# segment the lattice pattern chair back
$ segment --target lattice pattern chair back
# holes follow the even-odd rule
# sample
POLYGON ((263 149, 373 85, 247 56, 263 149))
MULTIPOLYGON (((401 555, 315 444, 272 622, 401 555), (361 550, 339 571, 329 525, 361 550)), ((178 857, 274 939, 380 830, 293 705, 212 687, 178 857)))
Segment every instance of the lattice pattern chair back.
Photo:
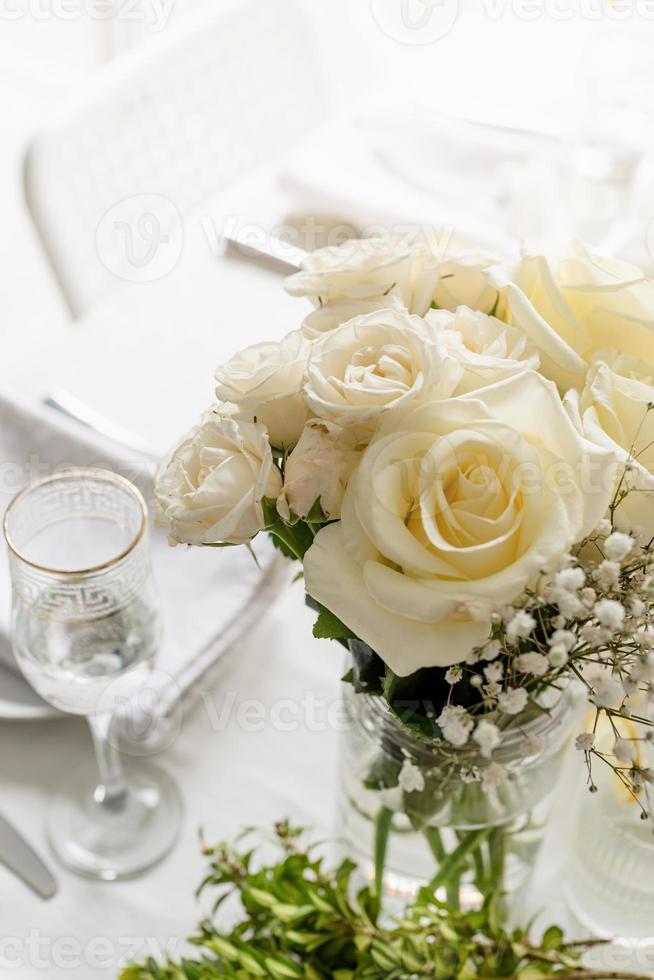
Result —
MULTIPOLYGON (((27 202, 72 313, 78 316, 117 283, 109 244, 103 239, 101 260, 96 242, 97 230, 103 216, 119 202, 140 195, 159 195, 173 203, 164 213, 173 224, 236 180, 286 151, 330 112, 330 89, 326 59, 320 57, 321 39, 308 10, 311 6, 301 0, 228 0, 219 11, 194 22, 173 40, 157 40, 103 71, 97 84, 33 140, 25 159, 25 185, 27 202)), ((114 236, 115 248, 121 248, 120 236, 114 236)))

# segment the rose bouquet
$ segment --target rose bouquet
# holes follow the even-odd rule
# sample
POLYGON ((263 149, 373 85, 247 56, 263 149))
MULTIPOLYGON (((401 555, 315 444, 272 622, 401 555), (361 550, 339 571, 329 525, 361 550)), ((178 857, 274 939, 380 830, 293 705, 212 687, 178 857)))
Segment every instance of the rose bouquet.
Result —
POLYGON ((517 883, 531 862, 566 741, 574 691, 582 691, 595 714, 577 740, 594 791, 593 766, 608 766, 645 819, 651 812, 648 754, 654 705, 654 630, 649 626, 654 590, 654 283, 631 266, 589 254, 580 245, 557 264, 529 253, 507 262, 476 253, 439 256, 428 240, 377 238, 316 251, 286 283, 291 294, 310 298, 314 308, 288 337, 245 349, 217 371, 216 403, 161 467, 156 494, 173 543, 218 546, 246 543, 264 529, 285 554, 302 562, 308 601, 318 612, 314 635, 339 640, 352 656, 347 699, 355 724, 344 754, 345 832, 356 839, 371 831, 358 853, 379 889, 394 868, 396 890, 428 876, 425 854, 406 847, 417 834, 438 864, 432 882, 454 903, 517 883))

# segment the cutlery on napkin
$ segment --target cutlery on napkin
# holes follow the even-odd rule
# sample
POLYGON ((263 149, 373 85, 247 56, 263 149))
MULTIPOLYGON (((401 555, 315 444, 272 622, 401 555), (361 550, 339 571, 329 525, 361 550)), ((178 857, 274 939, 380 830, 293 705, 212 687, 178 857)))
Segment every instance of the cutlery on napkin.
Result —
POLYGON ((53 897, 57 891, 57 882, 37 853, 8 821, 0 814, 0 862, 21 879, 44 900, 53 897))

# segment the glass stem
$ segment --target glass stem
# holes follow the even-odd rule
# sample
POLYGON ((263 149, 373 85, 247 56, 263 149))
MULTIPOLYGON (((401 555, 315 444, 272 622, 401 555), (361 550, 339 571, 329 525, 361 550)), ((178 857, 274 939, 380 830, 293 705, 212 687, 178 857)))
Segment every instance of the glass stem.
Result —
POLYGON ((109 810, 121 810, 125 804, 128 791, 118 750, 115 743, 111 738, 111 732, 114 716, 110 713, 89 715, 88 720, 93 738, 100 776, 100 781, 94 793, 94 800, 100 805, 109 810))

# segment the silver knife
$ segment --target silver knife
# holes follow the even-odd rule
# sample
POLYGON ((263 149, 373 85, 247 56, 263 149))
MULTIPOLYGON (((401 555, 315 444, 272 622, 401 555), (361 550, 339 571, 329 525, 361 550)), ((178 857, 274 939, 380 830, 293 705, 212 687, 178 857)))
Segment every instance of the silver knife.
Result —
POLYGON ((0 862, 20 878, 42 898, 47 899, 53 897, 57 891, 57 882, 39 856, 12 825, 0 814, 0 862))
POLYGON ((248 227, 244 229, 231 229, 224 231, 224 238, 228 246, 233 250, 243 255, 272 261, 290 272, 296 272, 301 269, 303 260, 307 257, 308 252, 287 242, 266 234, 258 233, 255 240, 248 233, 248 227))

